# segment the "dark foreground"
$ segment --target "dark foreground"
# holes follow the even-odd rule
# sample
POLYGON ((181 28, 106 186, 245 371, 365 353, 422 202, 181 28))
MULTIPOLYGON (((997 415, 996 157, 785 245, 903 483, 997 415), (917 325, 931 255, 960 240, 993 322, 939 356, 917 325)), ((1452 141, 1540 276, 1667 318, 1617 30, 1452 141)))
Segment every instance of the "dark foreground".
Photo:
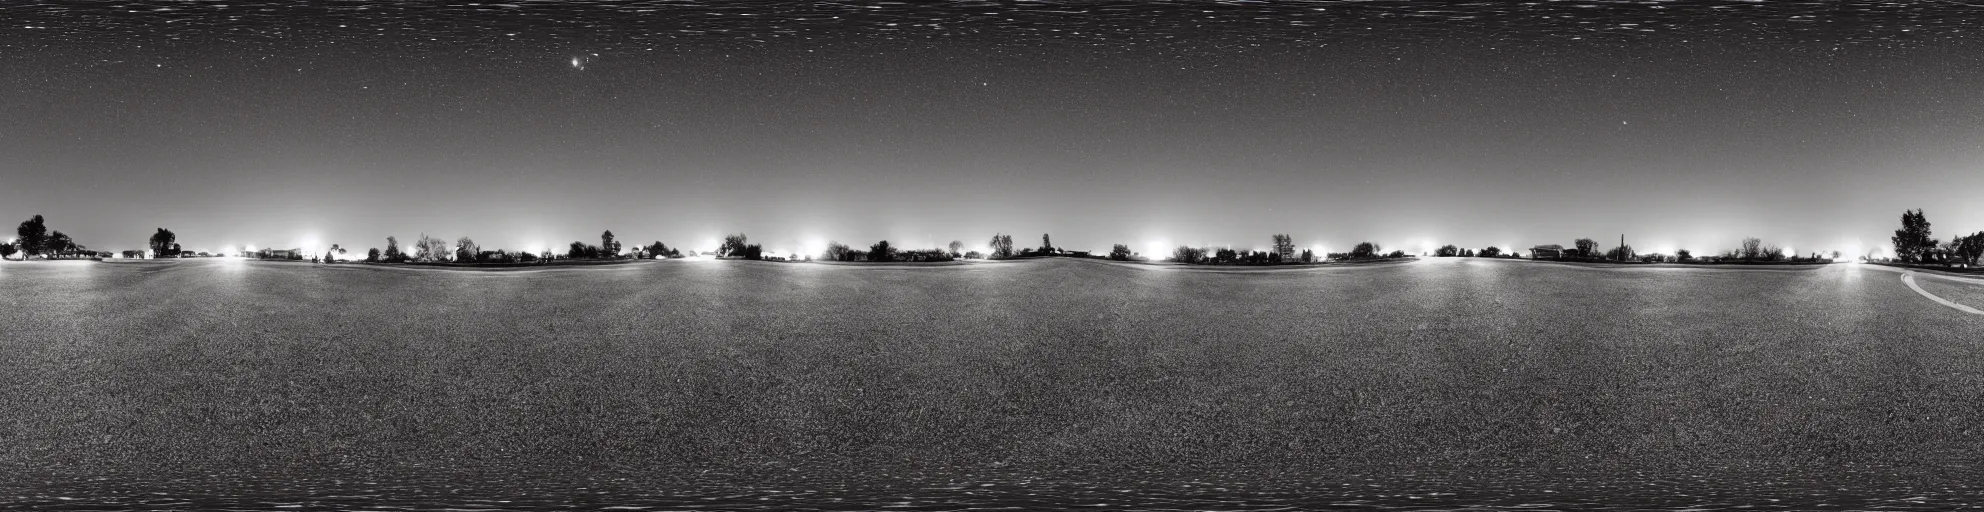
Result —
MULTIPOLYGON (((1444 260, 1401 265, 1253 273, 1208 273, 1057 260, 917 269, 688 261, 528 272, 471 272, 230 262, 0 264, 0 509, 587 509, 928 510, 1073 508, 1190 510, 1375 509, 1946 509, 1984 502, 1984 322, 1916 295, 1891 271, 1841 265, 1815 269, 1595 268, 1521 262, 1444 260)), ((1955 301, 1977 285, 1917 280, 1955 301)))

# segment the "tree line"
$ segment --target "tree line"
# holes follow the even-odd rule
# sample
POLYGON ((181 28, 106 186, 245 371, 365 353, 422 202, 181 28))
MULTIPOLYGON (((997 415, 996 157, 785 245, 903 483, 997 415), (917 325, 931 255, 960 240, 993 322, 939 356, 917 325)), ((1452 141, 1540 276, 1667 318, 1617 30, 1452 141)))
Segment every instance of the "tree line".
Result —
MULTIPOLYGON (((940 262, 961 259, 1002 259, 1059 256, 1131 261, 1148 260, 1124 244, 1114 244, 1106 256, 1054 246, 1050 234, 1042 234, 1039 247, 1018 248, 1009 234, 995 233, 986 244, 990 252, 965 251, 961 241, 952 241, 944 248, 902 249, 883 239, 862 249, 831 241, 820 255, 768 255, 742 232, 725 236, 714 257, 753 260, 814 260, 854 262, 940 262)), ((450 241, 422 233, 408 252, 395 237, 387 236, 385 249, 370 248, 362 261, 374 263, 435 263, 522 264, 569 260, 681 258, 684 252, 657 241, 627 250, 609 229, 601 234, 597 244, 574 240, 563 253, 485 249, 467 236, 450 241)), ((1750 236, 1720 255, 1699 257, 1684 249, 1671 254, 1640 254, 1627 243, 1605 250, 1595 239, 1579 238, 1569 247, 1540 245, 1532 251, 1531 258, 1576 261, 1645 262, 1819 262, 1849 258, 1866 258, 1870 255, 1787 254, 1784 249, 1750 236)), ((1177 246, 1165 260, 1178 263, 1201 265, 1266 265, 1405 258, 1407 253, 1397 250, 1386 252, 1377 242, 1361 242, 1345 253, 1316 254, 1310 249, 1297 250, 1292 235, 1272 234, 1268 251, 1238 251, 1228 248, 1177 246)), ((1984 230, 1938 242, 1922 209, 1906 210, 1892 239, 1895 261, 1905 264, 1975 267, 1984 262, 1984 230)), ((0 257, 19 259, 111 258, 110 252, 92 251, 59 230, 50 230, 44 216, 36 215, 18 225, 13 243, 0 244, 0 257)), ((160 226, 147 241, 148 251, 123 251, 125 257, 176 258, 224 255, 183 250, 174 232, 160 226)), ((290 251, 264 249, 251 256, 334 263, 346 259, 347 248, 333 243, 324 253, 305 255, 290 251)), ((1492 246, 1477 251, 1448 244, 1432 251, 1432 257, 1522 258, 1522 252, 1492 246)))

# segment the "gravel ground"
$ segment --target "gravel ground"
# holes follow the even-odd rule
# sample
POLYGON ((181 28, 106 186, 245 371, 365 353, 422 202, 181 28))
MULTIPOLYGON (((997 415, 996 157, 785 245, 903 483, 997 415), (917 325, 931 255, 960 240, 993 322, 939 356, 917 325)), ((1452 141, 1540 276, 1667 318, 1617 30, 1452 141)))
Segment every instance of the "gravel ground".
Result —
POLYGON ((681 261, 520 272, 474 272, 214 261, 126 264, 0 263, 0 474, 308 473, 350 468, 503 472, 525 467, 586 469, 597 473, 785 467, 915 470, 953 468, 1110 471, 1221 468, 1277 474, 1516 467, 1611 472, 1753 467, 1776 471, 1868 464, 1901 469, 1984 459, 1984 320, 1923 300, 1890 273, 1837 265, 1816 269, 1596 268, 1530 262, 1450 259, 1401 264, 1252 274, 1157 270, 1053 260, 926 268, 681 261))

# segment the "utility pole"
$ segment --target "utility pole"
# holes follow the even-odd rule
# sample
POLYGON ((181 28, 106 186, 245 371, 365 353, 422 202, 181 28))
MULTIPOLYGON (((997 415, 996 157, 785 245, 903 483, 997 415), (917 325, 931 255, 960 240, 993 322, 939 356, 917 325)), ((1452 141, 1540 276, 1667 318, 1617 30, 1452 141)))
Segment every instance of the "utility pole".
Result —
POLYGON ((1627 258, 1627 254, 1625 240, 1623 233, 1621 236, 1619 249, 1620 261, 1625 261, 1627 258))

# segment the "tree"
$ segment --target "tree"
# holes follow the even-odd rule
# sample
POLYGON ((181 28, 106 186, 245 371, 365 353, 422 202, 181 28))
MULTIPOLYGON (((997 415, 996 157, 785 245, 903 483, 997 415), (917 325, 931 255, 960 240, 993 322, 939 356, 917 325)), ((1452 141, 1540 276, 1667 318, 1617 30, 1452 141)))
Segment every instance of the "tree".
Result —
POLYGON ((5 258, 10 257, 17 252, 17 248, 16 244, 9 242, 10 243, 0 244, 0 258, 5 258))
POLYGON ((1907 263, 1919 263, 1928 252, 1936 247, 1936 242, 1931 236, 1930 224, 1921 210, 1906 210, 1902 216, 1902 229, 1897 230, 1891 239, 1897 257, 1907 263))
POLYGON ((444 240, 426 235, 422 232, 416 246, 415 260, 426 262, 447 261, 451 251, 448 243, 444 240))
POLYGON ((168 252, 174 247, 176 240, 176 235, 171 231, 164 228, 157 228, 157 231, 149 238, 149 246, 153 253, 159 257, 170 257, 177 256, 176 251, 168 252))
POLYGON ((479 245, 474 242, 470 237, 463 236, 456 241, 454 251, 456 261, 465 262, 471 262, 476 261, 480 251, 479 245))
POLYGON ((1676 261, 1685 262, 1693 260, 1693 257, 1690 250, 1684 249, 1678 249, 1675 255, 1676 261))
POLYGON ((32 256, 43 254, 48 236, 48 231, 43 216, 37 214, 30 219, 21 223, 17 229, 17 238, 16 242, 25 260, 32 256))
POLYGON ((658 241, 656 241, 644 248, 644 252, 650 257, 669 257, 671 250, 664 244, 658 241))
POLYGON ((1276 234, 1272 236, 1273 251, 1279 256, 1281 260, 1292 260, 1296 256, 1295 251, 1295 245, 1290 234, 1276 234))
POLYGON ((1013 242, 1010 235, 999 234, 995 234, 989 243, 992 249, 992 259, 998 259, 1009 258, 1013 256, 1013 242))
POLYGON ((77 250, 79 246, 76 245, 71 237, 60 231, 56 230, 49 234, 43 244, 44 253, 52 253, 56 255, 67 255, 77 250))
POLYGON ((1193 264, 1202 263, 1205 259, 1205 250, 1182 245, 1173 250, 1171 259, 1176 262, 1188 264, 1193 264))
POLYGON ((1435 250, 1433 256, 1440 257, 1450 257, 1459 256, 1461 251, 1459 248, 1450 244, 1442 246, 1435 250))
POLYGON ((404 261, 405 257, 398 245, 396 238, 388 235, 387 240, 388 243, 384 253, 384 261, 397 263, 404 261))
POLYGON ((958 257, 962 254, 963 243, 961 241, 953 240, 947 246, 953 258, 958 257))
POLYGON ((830 241, 820 258, 827 261, 850 261, 850 249, 847 245, 830 241))
POLYGON ((1971 235, 1956 238, 1962 242, 1957 244, 1955 253, 1960 262, 1969 266, 1977 266, 1984 257, 1984 230, 1971 235))
POLYGON ((1636 258, 1636 253, 1630 245, 1622 245, 1608 251, 1606 255, 1608 259, 1616 261, 1626 261, 1636 258))
POLYGON ((1371 242, 1362 242, 1354 246, 1349 256, 1354 259, 1365 259, 1378 257, 1382 249, 1379 244, 1371 242))
POLYGON ((1587 238, 1579 238, 1574 243, 1579 255, 1585 257, 1593 257, 1600 254, 1598 243, 1591 239, 1587 238))
POLYGON ((323 258, 324 263, 335 263, 336 259, 335 256, 344 254, 347 251, 338 244, 332 244, 325 254, 323 258))
POLYGON ((367 257, 365 261, 369 263, 375 263, 381 261, 381 251, 377 248, 372 248, 368 250, 367 257))
POLYGON ((601 250, 604 255, 608 257, 616 257, 621 251, 621 245, 610 230, 605 230, 601 236, 601 250))
POLYGON ((1133 254, 1127 245, 1121 244, 1114 244, 1109 256, 1110 260, 1122 261, 1126 261, 1130 260, 1133 254))
POLYGON ((1763 257, 1764 253, 1761 240, 1754 237, 1749 237, 1743 239, 1740 243, 1740 248, 1737 254, 1738 257, 1744 260, 1756 260, 1763 257))
POLYGON ((1499 247, 1491 246, 1480 251, 1477 256, 1482 257, 1493 258, 1502 256, 1502 251, 1499 247))
POLYGON ((574 259, 584 258, 586 255, 586 244, 579 241, 574 241, 569 246, 567 257, 574 259))
POLYGON ((741 254, 741 258, 748 260, 761 260, 763 251, 761 246, 757 244, 747 244, 744 248, 741 254))
POLYGON ((1054 247, 1051 243, 1051 239, 1049 235, 1044 233, 1042 236, 1042 245, 1040 249, 1041 252, 1054 252, 1054 247))
POLYGON ((742 233, 737 233, 726 236, 718 252, 718 257, 741 256, 746 247, 748 239, 746 235, 742 233))
POLYGON ((885 240, 878 242, 871 247, 867 254, 867 260, 877 262, 889 262, 895 260, 896 250, 885 240))
POLYGON ((1299 256, 1302 263, 1314 263, 1316 259, 1313 249, 1303 249, 1299 256))

